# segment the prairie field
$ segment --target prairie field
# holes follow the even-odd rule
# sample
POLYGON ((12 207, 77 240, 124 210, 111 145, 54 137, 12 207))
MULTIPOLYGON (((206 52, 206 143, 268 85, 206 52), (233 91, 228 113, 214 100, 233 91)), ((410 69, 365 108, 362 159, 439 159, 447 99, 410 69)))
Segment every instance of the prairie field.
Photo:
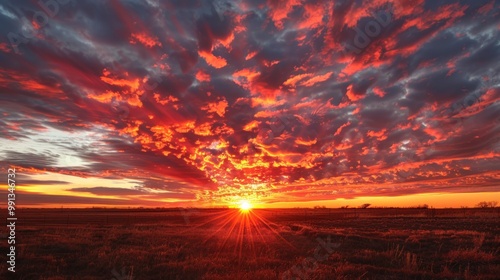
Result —
MULTIPOLYGON (((497 279, 500 274, 500 209, 255 209, 245 212, 235 209, 26 209, 18 210, 16 228, 16 273, 9 272, 5 260, 1 266, 1 279, 180 279, 416 279, 497 279)), ((8 252, 7 242, 1 242, 2 252, 8 252)), ((7 233, 3 230, 2 239, 7 240, 7 233)))

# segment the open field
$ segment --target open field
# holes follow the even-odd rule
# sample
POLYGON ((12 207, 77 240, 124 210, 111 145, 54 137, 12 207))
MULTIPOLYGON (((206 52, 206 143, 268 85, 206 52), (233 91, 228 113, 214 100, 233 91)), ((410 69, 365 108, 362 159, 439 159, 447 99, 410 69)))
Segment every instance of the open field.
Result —
MULTIPOLYGON (((497 279, 500 274, 500 209, 291 209, 275 210, 255 209, 246 214, 234 209, 37 209, 18 210, 16 228, 16 273, 8 272, 6 262, 2 261, 0 278, 5 279, 261 279, 497 279)), ((7 235, 2 231, 1 252, 7 252, 7 235)))

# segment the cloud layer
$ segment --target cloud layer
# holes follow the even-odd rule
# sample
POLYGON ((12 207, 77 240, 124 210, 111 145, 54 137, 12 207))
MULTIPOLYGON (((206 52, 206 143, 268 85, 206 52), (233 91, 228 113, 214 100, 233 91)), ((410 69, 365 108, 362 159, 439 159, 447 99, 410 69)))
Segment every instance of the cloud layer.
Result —
POLYGON ((500 107, 500 19, 498 2, 486 0, 448 1, 401 0, 353 1, 195 1, 40 1, 43 5, 11 0, 0 3, 0 140, 1 167, 15 166, 22 172, 31 174, 30 184, 47 185, 38 195, 52 203, 49 186, 61 183, 68 192, 99 197, 117 197, 153 201, 195 202, 201 205, 230 203, 245 198, 268 202, 324 200, 362 196, 390 196, 436 192, 469 192, 500 191, 499 157, 500 107), (58 179, 56 173, 85 178, 124 179, 136 181, 132 189, 98 186, 73 186, 58 179), (44 183, 35 177, 49 171, 55 178, 44 183))

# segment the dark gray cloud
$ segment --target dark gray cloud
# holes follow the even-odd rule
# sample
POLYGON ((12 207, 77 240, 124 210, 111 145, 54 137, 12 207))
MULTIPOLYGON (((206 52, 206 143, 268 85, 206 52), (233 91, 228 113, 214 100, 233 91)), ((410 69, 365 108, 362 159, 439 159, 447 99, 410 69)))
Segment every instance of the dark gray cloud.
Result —
MULTIPOLYGON (((466 177, 476 175, 484 181, 471 184, 471 190, 489 190, 495 180, 485 175, 496 170, 499 124, 495 121, 500 97, 497 62, 500 57, 498 2, 484 0, 440 1, 303 1, 300 5, 289 1, 245 1, 240 5, 229 1, 213 3, 201 1, 76 1, 59 7, 46 24, 34 23, 33 16, 44 9, 35 2, 7 0, 0 4, 0 140, 0 162, 25 168, 77 176, 136 180, 137 190, 102 187, 70 188, 73 192, 89 192, 95 195, 152 195, 150 190, 169 191, 164 198, 201 199, 220 196, 228 188, 246 188, 264 185, 279 197, 295 184, 320 184, 323 191, 334 191, 346 186, 419 182, 411 189, 396 189, 393 193, 433 192, 433 180, 456 178, 451 187, 462 190, 468 185, 466 177), (391 18, 360 52, 345 52, 344 46, 355 45, 359 31, 376 22, 376 13, 388 13, 391 18), (79 159, 78 166, 60 165, 66 155, 79 159), (12 150, 12 141, 20 141, 19 150, 12 150), (403 168, 408 175, 398 176, 403 168), (56 132, 51 139, 44 136, 56 132)), ((25 182, 48 185, 65 184, 59 179, 43 181, 33 177, 25 182)), ((388 193, 382 186, 368 190, 374 195, 388 193)), ((337 194, 354 195, 346 190, 337 194)))

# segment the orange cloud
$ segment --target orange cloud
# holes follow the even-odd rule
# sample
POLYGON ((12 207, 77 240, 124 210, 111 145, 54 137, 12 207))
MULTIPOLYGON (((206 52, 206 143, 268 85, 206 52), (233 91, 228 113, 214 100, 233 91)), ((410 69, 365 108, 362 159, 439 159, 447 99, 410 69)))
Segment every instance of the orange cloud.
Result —
POLYGON ((309 73, 304 73, 306 74, 301 74, 294 76, 290 78, 284 82, 284 85, 294 86, 301 80, 305 78, 313 76, 313 74, 309 73))
POLYGON ((152 37, 145 33, 133 33, 131 36, 130 43, 135 44, 138 42, 142 44, 147 47, 151 48, 155 46, 157 46, 161 47, 163 45, 159 41, 157 37, 152 37))
POLYGON ((308 87, 312 86, 317 83, 323 82, 329 79, 333 72, 328 72, 322 75, 317 76, 307 80, 307 81, 302 82, 301 85, 308 87))
POLYGON ((213 67, 219 69, 224 67, 227 65, 227 61, 223 58, 222 57, 218 57, 209 52, 200 51, 199 54, 207 63, 208 64, 213 67))
POLYGON ((317 139, 307 140, 301 138, 297 138, 295 141, 296 144, 301 145, 307 146, 311 146, 317 143, 317 139))
POLYGON ((206 106, 202 107, 202 110, 206 110, 209 113, 215 113, 221 117, 224 117, 225 112, 227 107, 228 107, 228 102, 225 100, 220 100, 222 101, 210 103, 206 106))
POLYGON ((363 99, 364 97, 363 95, 355 93, 353 89, 353 85, 349 85, 347 88, 347 92, 346 94, 349 99, 349 100, 353 101, 357 101, 363 99))
POLYGON ((124 79, 116 79, 110 78, 106 76, 102 76, 101 79, 103 81, 108 84, 117 86, 128 87, 131 89, 129 90, 136 91, 139 87, 139 79, 135 79, 131 81, 124 79))
POLYGON ((196 79, 200 82, 209 82, 210 80, 210 75, 203 71, 204 70, 199 70, 196 74, 196 79))
POLYGON ((374 94, 382 98, 383 97, 384 97, 386 93, 381 88, 377 87, 376 86, 373 90, 374 94))
POLYGON ((270 14, 271 18, 275 25, 278 29, 283 29, 283 20, 287 18, 288 15, 292 10, 295 6, 298 6, 302 4, 302 0, 295 0, 275 1, 271 1, 269 0, 271 8, 270 14))

